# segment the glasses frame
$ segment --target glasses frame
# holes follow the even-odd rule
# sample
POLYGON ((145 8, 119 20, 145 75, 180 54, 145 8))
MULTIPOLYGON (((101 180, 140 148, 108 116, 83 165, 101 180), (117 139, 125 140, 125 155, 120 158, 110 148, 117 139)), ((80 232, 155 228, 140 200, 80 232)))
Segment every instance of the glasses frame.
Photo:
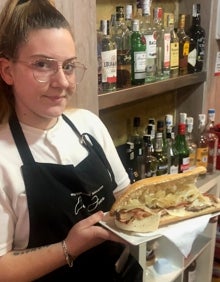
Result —
MULTIPOLYGON (((41 56, 34 58, 29 61, 22 60, 16 59, 18 60, 13 60, 14 63, 20 63, 25 65, 31 69, 35 80, 40 83, 46 83, 50 82, 51 78, 60 70, 58 69, 62 69, 63 73, 64 73, 65 77, 69 83, 69 84, 74 85, 79 85, 82 80, 83 80, 87 67, 83 64, 77 61, 74 60, 77 58, 68 59, 63 62, 56 60, 57 59, 46 57, 41 56), (37 71, 41 72, 41 70, 36 70, 37 64, 37 62, 40 62, 40 60, 45 61, 51 62, 55 62, 56 63, 56 67, 51 69, 51 74, 48 74, 48 76, 46 80, 39 79, 36 74, 37 71), (75 69, 75 70, 80 69, 81 69, 82 73, 81 77, 79 81, 71 82, 69 79, 68 75, 65 70, 64 67, 65 63, 68 64, 68 63, 72 63, 76 66, 75 69)), ((76 73, 74 74, 74 69, 72 75, 75 75, 75 79, 76 77, 76 73)), ((42 75, 44 72, 42 68, 42 70, 42 75)))

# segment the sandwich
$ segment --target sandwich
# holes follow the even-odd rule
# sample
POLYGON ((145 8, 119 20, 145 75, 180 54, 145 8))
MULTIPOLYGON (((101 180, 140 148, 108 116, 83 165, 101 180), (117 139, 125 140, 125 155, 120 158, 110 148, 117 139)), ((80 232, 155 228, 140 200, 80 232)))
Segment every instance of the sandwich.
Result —
POLYGON ((141 232, 151 232, 157 230, 159 227, 182 220, 198 216, 215 212, 220 210, 220 200, 213 195, 207 193, 205 194, 200 192, 196 185, 196 181, 199 175, 206 173, 206 168, 201 166, 179 174, 157 176, 140 180, 130 185, 130 187, 123 193, 119 197, 114 203, 109 211, 109 215, 113 217, 116 226, 120 229, 128 231, 141 232))

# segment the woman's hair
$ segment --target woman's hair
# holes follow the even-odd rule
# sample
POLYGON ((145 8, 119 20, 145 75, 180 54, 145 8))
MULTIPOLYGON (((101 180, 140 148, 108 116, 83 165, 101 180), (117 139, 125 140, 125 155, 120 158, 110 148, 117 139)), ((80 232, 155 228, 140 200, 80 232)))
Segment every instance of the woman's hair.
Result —
MULTIPOLYGON (((30 32, 34 30, 54 28, 65 28, 72 34, 70 25, 63 15, 47 0, 8 0, 5 5, 0 15, 0 58, 16 59, 20 45, 27 41, 30 32)), ((14 107, 13 87, 5 83, 1 76, 0 79, 0 123, 7 120, 14 107)))

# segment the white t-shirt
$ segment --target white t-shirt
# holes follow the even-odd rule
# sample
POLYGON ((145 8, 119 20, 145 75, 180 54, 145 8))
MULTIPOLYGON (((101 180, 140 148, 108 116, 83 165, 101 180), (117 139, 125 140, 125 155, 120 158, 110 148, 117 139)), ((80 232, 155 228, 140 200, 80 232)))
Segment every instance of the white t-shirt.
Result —
MULTIPOLYGON (((21 159, 14 141, 8 124, 0 127, 0 226, 0 257, 12 249, 23 249, 27 247, 29 235, 29 218, 25 188, 20 168, 22 164, 21 159)), ((79 142, 78 138, 68 124, 60 117, 56 125, 52 128, 48 130, 41 130, 22 124, 21 125, 35 161, 44 163, 71 164, 75 166, 87 156, 88 152, 79 142)), ((105 126, 97 116, 89 111, 81 109, 76 109, 66 113, 77 128, 80 133, 90 133, 101 145, 113 170, 117 186, 115 191, 119 191, 129 184, 129 178, 119 158, 112 140, 105 126)))

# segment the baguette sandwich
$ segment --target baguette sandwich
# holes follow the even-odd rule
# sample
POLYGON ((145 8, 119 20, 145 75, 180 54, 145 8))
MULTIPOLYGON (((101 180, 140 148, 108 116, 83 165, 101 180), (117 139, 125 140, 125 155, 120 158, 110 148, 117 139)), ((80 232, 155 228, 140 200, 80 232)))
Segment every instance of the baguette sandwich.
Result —
POLYGON ((205 167, 198 167, 194 169, 180 174, 164 175, 143 179, 132 184, 130 186, 115 202, 110 210, 109 214, 114 217, 115 225, 120 229, 128 231, 143 232, 151 232, 156 230, 161 226, 176 222, 182 220, 201 215, 215 212, 220 210, 220 200, 212 195, 206 194, 202 194, 196 186, 196 182, 198 175, 207 173, 205 167))

